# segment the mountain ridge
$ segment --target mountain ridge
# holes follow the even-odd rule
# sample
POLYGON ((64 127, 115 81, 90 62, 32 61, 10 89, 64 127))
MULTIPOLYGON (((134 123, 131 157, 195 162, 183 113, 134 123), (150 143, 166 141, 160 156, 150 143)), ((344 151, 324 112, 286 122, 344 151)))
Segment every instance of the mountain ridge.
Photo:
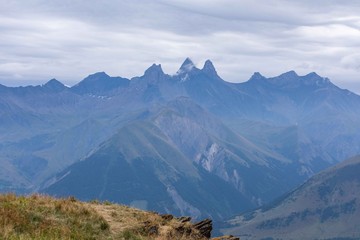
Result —
MULTIPOLYGON (((298 77, 306 80, 310 80, 307 82, 314 82, 320 83, 316 81, 322 80, 323 83, 331 83, 330 79, 319 76, 316 72, 311 72, 305 75, 300 76, 293 70, 289 71, 274 77, 267 78, 262 75, 258 72, 254 72, 253 76, 248 79, 248 80, 241 83, 233 83, 236 84, 240 84, 245 83, 255 78, 260 78, 269 79, 271 83, 275 79, 289 80, 293 80, 298 77)), ((197 71, 203 71, 211 75, 219 77, 215 68, 211 60, 206 60, 202 69, 197 68, 191 59, 188 56, 181 65, 175 76, 181 73, 187 73, 192 71, 193 69, 197 71)), ((130 80, 119 76, 111 77, 104 72, 95 72, 69 88, 76 88, 83 81, 91 81, 95 82, 102 79, 105 80, 111 78, 115 78, 121 80, 130 80)), ((153 63, 145 72, 144 75, 151 72, 157 72, 163 74, 165 74, 161 68, 161 64, 157 64, 153 63)), ((10 89, 19 88, 36 87, 41 85, 32 85, 13 87, 9 87, 0 84, 1 88, 5 88, 10 89)), ((51 79, 46 83, 41 86, 46 86, 49 82, 55 81, 65 86, 61 81, 55 79, 51 79)), ((226 82, 231 84, 232 82, 226 82)))
POLYGON ((359 193, 358 188, 360 180, 358 173, 360 166, 360 157, 358 156, 349 159, 317 174, 311 178, 302 185, 273 203, 257 210, 237 217, 230 221, 231 227, 222 231, 239 236, 243 239, 261 239, 265 238, 288 239, 313 239, 317 238, 322 239, 357 239, 360 235, 358 223, 359 213, 359 193))
POLYGON ((2 132, 0 139, 0 188, 4 191, 28 192, 43 191, 65 196, 78 194, 84 200, 94 196, 156 209, 163 212, 175 212, 198 216, 199 212, 220 220, 235 212, 242 212, 269 202, 290 190, 318 172, 353 155, 360 154, 360 109, 360 97, 329 83, 326 79, 313 74, 299 76, 294 72, 284 73, 282 77, 266 78, 257 73, 246 83, 229 83, 219 77, 211 61, 206 61, 202 69, 196 67, 191 60, 186 59, 179 74, 170 75, 163 72, 159 64, 151 65, 142 76, 126 79, 110 76, 103 72, 90 75, 77 85, 69 88, 54 80, 44 85, 14 88, 0 87, 0 128, 2 132), (131 188, 140 189, 132 200, 124 197, 131 188), (150 195, 156 191, 165 200, 158 203, 150 195), (97 183, 87 177, 92 175, 96 176, 97 183), (88 192, 78 191, 89 185, 88 192), (194 197, 189 189, 200 194, 194 197), (142 198, 140 192, 146 193, 146 199, 142 198), (209 201, 208 205, 202 204, 205 198, 209 201), (103 175, 96 174, 96 170, 102 171, 103 175), (145 176, 148 181, 141 177, 140 172, 145 176))

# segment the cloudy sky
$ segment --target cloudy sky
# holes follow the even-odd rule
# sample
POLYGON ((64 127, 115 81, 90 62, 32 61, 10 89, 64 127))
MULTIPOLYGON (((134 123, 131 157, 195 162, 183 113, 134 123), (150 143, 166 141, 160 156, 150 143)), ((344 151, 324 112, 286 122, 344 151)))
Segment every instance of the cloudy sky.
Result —
POLYGON ((104 71, 113 76, 131 77, 140 75, 153 63, 161 63, 165 72, 169 74, 175 73, 185 58, 189 57, 201 68, 206 59, 212 60, 220 76, 227 81, 240 82, 248 80, 253 72, 258 71, 269 78, 294 69, 300 76, 313 71, 332 80, 337 85, 360 93, 360 1, 334 0, 303 0, 299 1, 279 0, 108 0, 0 0, 0 83, 10 86, 44 83, 53 77, 71 86, 93 72, 104 71))

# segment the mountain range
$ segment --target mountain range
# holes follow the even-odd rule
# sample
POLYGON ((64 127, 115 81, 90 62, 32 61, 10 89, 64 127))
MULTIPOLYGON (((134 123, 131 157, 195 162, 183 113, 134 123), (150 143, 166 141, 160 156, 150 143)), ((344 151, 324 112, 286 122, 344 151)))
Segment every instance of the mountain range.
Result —
POLYGON ((269 79, 257 72, 245 83, 232 83, 224 81, 218 74, 211 61, 207 60, 202 69, 197 68, 188 57, 174 75, 165 74, 160 65, 152 64, 142 76, 129 79, 109 76, 103 72, 90 75, 73 87, 69 87, 54 79, 41 86, 11 87, 0 85, 0 173, 0 192, 14 191, 21 193, 42 192, 57 196, 75 196, 83 200, 99 199, 122 203, 142 208, 181 215, 190 215, 196 218, 210 217, 221 220, 270 202, 294 188, 314 174, 347 158, 360 153, 360 96, 337 87, 328 79, 313 73, 299 77, 294 70, 269 79))
POLYGON ((360 194, 360 179, 359 175, 360 167, 360 157, 358 156, 347 160, 314 176, 302 185, 290 193, 269 205, 252 212, 246 213, 231 220, 231 227, 222 231, 241 236, 241 239, 344 239, 351 240, 359 239, 360 233, 360 208, 359 204, 360 194))

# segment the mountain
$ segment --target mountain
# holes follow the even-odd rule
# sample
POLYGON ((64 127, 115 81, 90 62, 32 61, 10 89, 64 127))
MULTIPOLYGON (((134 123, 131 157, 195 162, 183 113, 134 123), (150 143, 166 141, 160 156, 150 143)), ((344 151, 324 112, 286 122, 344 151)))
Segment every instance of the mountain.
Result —
MULTIPOLYGON (((162 106, 151 108, 147 115, 136 121, 126 124, 114 135, 104 142, 87 157, 81 161, 71 165, 56 176, 50 179, 40 190, 45 193, 60 196, 75 196, 83 200, 98 199, 115 201, 131 205, 141 203, 143 207, 157 211, 191 216, 198 218, 209 216, 217 220, 226 218, 236 212, 241 212, 272 200, 305 179, 297 173, 300 164, 291 160, 296 154, 284 156, 286 151, 291 153, 292 146, 286 146, 281 155, 260 147, 254 144, 229 128, 217 117, 207 111, 187 97, 180 97, 162 106)), ((296 130, 286 129, 280 135, 291 135, 278 141, 277 145, 288 143, 297 137, 296 130)))
POLYGON ((59 81, 55 79, 52 79, 47 82, 47 83, 43 85, 43 88, 49 91, 50 92, 59 92, 63 91, 68 88, 67 87, 59 81))
POLYGON ((317 165, 319 158, 315 156, 325 155, 319 157, 324 161, 332 164, 355 155, 359 153, 359 146, 355 142, 359 142, 360 138, 357 130, 360 123, 359 118, 360 114, 359 109, 355 107, 359 102, 359 96, 347 90, 340 89, 329 81, 329 79, 321 77, 314 72, 304 76, 298 76, 293 70, 273 78, 265 78, 260 73, 255 73, 248 82, 237 84, 237 88, 252 95, 257 96, 258 100, 266 110, 261 115, 255 116, 246 116, 241 119, 235 118, 227 121, 233 128, 238 129, 244 134, 244 131, 250 132, 246 135, 252 141, 258 142, 260 138, 271 139, 275 136, 269 135, 269 128, 295 127, 297 130, 299 152, 305 152, 296 157, 303 165, 305 171, 311 174, 318 172, 312 167, 306 165, 317 165), (265 131, 247 131, 248 124, 255 125, 265 131), (309 150, 315 146, 317 149, 309 150))
POLYGON ((71 88, 54 79, 43 85, 22 87, 12 87, 0 86, 0 165, 0 190, 24 193, 42 191, 61 196, 74 195, 82 199, 98 198, 142 206, 159 211, 193 215, 195 217, 210 216, 217 220, 226 218, 235 213, 249 210, 269 202, 292 189, 316 173, 349 157, 360 153, 360 115, 359 111, 360 97, 349 91, 338 88, 327 79, 312 73, 301 77, 293 71, 268 79, 257 72, 245 83, 230 83, 221 79, 211 61, 207 60, 202 68, 198 68, 190 59, 186 59, 174 75, 165 74, 160 64, 153 64, 140 76, 129 79, 110 76, 102 72, 90 75, 71 88), (165 201, 159 201, 153 194, 160 196, 165 201), (131 192, 132 187, 138 191, 131 192), (195 198, 192 192, 198 193, 195 198))
POLYGON ((323 116, 332 117, 335 112, 341 112, 352 119, 359 114, 359 109, 353 109, 352 113, 348 109, 352 109, 359 100, 359 96, 347 90, 341 89, 331 83, 329 79, 321 77, 314 72, 304 76, 298 76, 293 70, 277 77, 269 78, 264 77, 259 73, 255 73, 246 83, 237 84, 237 89, 256 96, 261 105, 265 105, 267 111, 261 116, 257 116, 258 120, 270 122, 277 124, 309 124, 309 121, 317 120, 323 116))
POLYGON ((79 94, 90 94, 97 95, 105 93, 118 88, 124 88, 128 86, 129 84, 129 80, 125 78, 117 77, 111 77, 104 72, 98 72, 87 77, 79 83, 72 87, 71 88, 72 91, 79 94))
MULTIPOLYGON (((231 215, 234 210, 240 211, 257 205, 254 194, 245 190, 251 187, 246 185, 239 192, 241 182, 236 171, 247 172, 252 159, 262 162, 261 158, 252 154, 247 148, 255 147, 229 130, 216 118, 186 98, 180 98, 157 110, 146 120, 132 122, 122 128, 108 140, 103 143, 86 158, 68 167, 54 178, 52 178, 43 186, 41 191, 51 195, 66 196, 73 195, 85 200, 94 199, 109 200, 129 204, 140 204, 146 208, 181 215, 190 215, 196 218, 207 216, 220 219, 231 215), (236 141, 236 144, 230 144, 223 141, 236 141), (236 155, 243 150, 243 158, 236 155), (231 169, 230 166, 236 166, 238 170, 231 169), (209 201, 212 204, 202 204, 209 201)), ((266 156, 259 148, 259 154, 266 156)))
MULTIPOLYGON (((186 95, 205 108, 216 115, 229 116, 234 116, 238 115, 242 116, 245 114, 250 114, 248 110, 254 105, 255 99, 254 97, 239 91, 233 85, 226 82, 218 76, 216 71, 211 61, 207 60, 203 68, 201 69, 196 68, 190 59, 186 59, 178 71, 173 77, 179 86, 184 89, 186 95), (246 102, 246 106, 241 102, 246 102)), ((257 110, 253 107, 253 111, 257 110)), ((260 108, 262 106, 256 106, 260 108)))
POLYGON ((341 163, 312 177, 301 186, 272 204, 266 206, 257 210, 239 216, 230 221, 231 227, 221 231, 239 236, 243 239, 359 239, 360 235, 360 201, 360 179, 359 175, 360 167, 360 157, 358 156, 341 163))

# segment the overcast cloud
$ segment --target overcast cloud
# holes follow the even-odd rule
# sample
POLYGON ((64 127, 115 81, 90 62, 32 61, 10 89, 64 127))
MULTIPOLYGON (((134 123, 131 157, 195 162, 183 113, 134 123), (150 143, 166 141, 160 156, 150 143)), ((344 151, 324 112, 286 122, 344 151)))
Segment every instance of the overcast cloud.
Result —
POLYGON ((328 77, 337 85, 360 93, 360 1, 339 1, 335 0, 319 1, 262 0, 257 1, 243 0, 115 0, 27 0, 22 1, 0 0, 0 83, 11 86, 44 83, 51 78, 55 78, 71 86, 93 72, 104 71, 113 76, 131 77, 140 75, 153 63, 161 63, 165 72, 174 74, 185 58, 190 57, 200 68, 206 59, 211 59, 223 79, 232 82, 242 82, 248 80, 254 71, 258 71, 269 78, 293 69, 301 76, 313 71, 323 76, 328 77))

